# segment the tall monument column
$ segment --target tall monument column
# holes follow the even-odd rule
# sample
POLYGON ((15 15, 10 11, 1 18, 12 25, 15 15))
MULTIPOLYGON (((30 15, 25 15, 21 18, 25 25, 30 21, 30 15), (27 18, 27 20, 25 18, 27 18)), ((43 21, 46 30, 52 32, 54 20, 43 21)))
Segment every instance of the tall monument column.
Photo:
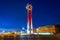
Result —
POLYGON ((27 10, 27 34, 32 34, 33 33, 33 29, 32 20, 32 5, 31 4, 27 4, 26 8, 27 10))

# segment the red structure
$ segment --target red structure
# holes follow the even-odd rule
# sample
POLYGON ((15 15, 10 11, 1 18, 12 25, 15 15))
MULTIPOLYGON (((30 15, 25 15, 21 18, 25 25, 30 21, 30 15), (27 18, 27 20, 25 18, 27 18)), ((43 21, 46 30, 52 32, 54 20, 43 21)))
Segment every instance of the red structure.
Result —
POLYGON ((27 34, 32 34, 33 32, 32 20, 32 5, 31 4, 27 4, 26 8, 27 10, 27 34))

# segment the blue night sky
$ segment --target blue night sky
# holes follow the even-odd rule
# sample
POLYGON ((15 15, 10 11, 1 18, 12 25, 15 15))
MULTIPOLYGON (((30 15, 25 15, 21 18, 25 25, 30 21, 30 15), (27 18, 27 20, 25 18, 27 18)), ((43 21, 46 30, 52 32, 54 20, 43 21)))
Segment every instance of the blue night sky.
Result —
POLYGON ((27 23, 27 19, 26 21, 27 17, 27 12, 26 8, 25 8, 28 2, 32 4, 33 8, 32 13, 33 17, 32 15, 33 21, 33 27, 38 27, 43 25, 47 25, 60 24, 60 1, 58 0, 0 0, 0 30, 3 29, 9 30, 16 29, 22 29, 22 27, 26 28, 27 26, 26 27, 27 23))

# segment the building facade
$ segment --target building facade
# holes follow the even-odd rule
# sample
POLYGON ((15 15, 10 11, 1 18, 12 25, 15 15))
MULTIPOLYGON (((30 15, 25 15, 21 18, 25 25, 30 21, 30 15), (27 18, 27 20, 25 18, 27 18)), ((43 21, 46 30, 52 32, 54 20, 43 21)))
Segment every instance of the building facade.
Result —
POLYGON ((56 29, 54 25, 50 25, 46 26, 38 27, 36 30, 37 33, 42 32, 40 33, 47 32, 52 33, 56 33, 56 29))

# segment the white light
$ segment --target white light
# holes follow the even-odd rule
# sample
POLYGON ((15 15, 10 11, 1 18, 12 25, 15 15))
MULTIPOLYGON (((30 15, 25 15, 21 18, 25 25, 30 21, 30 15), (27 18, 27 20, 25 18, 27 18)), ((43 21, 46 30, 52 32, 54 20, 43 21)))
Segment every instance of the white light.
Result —
POLYGON ((34 33, 32 34, 36 34, 38 33, 34 33))
POLYGON ((32 10, 32 5, 31 4, 27 4, 26 9, 31 10, 32 10))
POLYGON ((29 32, 31 31, 27 30, 27 34, 31 33, 29 32))
POLYGON ((22 32, 21 30, 21 34, 22 36, 22 32))
POLYGON ((4 30, 1 32, 4 33, 6 31, 4 30))
POLYGON ((54 33, 38 33, 41 35, 52 35, 54 33))
POLYGON ((23 30, 25 30, 24 26, 22 29, 23 30))
POLYGON ((16 31, 15 34, 17 33, 16 31))

